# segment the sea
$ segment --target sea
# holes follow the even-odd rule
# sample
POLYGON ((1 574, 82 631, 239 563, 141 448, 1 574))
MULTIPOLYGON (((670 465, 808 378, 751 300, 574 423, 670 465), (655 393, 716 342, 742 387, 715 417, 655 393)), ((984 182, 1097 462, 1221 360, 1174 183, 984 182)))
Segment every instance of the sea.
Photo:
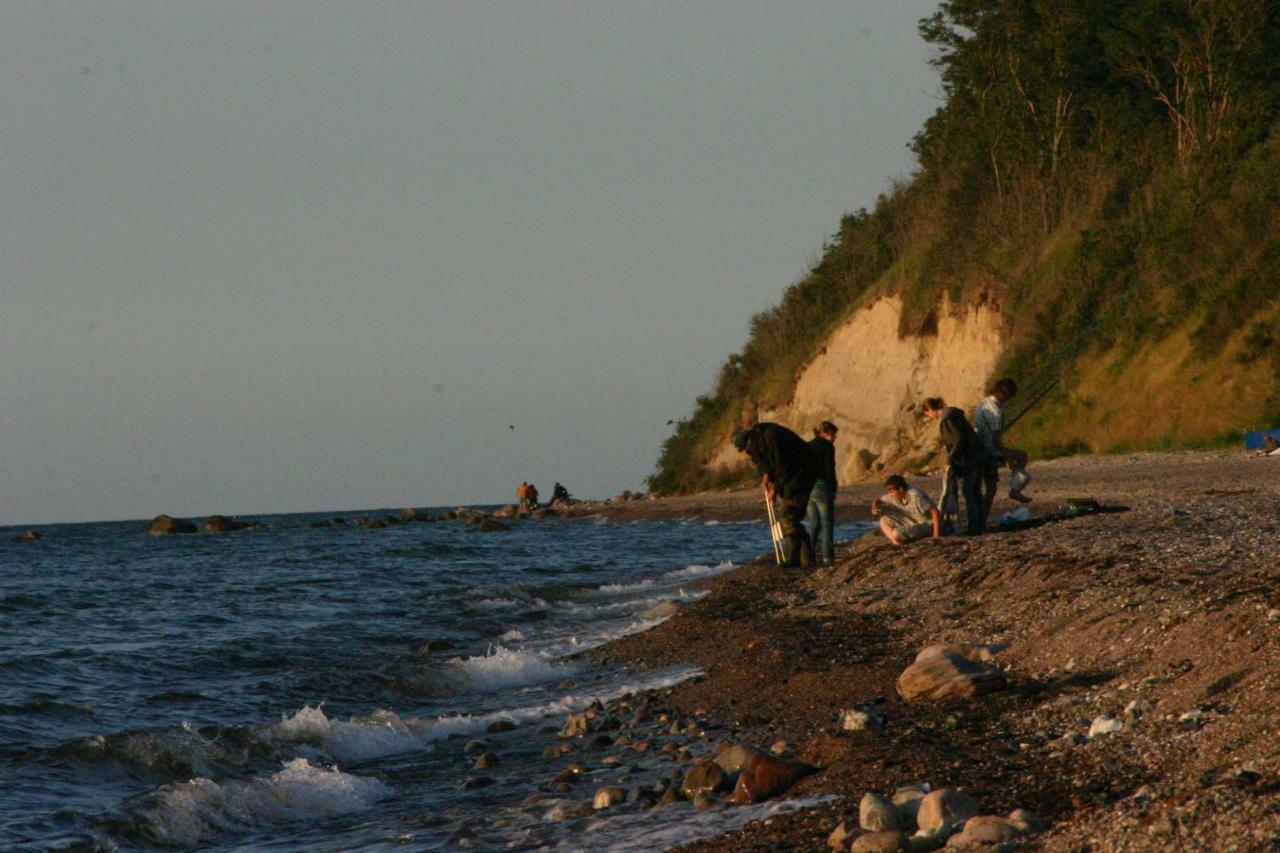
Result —
MULTIPOLYGON (((789 800, 699 813, 688 807, 610 809, 576 821, 549 819, 559 796, 547 783, 561 765, 542 756, 567 716, 592 703, 677 684, 700 674, 689 665, 645 671, 593 665, 577 653, 660 623, 665 602, 689 603, 706 593, 695 584, 769 552, 766 525, 683 519, 617 522, 598 517, 515 521, 508 532, 482 532, 455 522, 398 524, 381 529, 328 525, 335 513, 258 516, 265 530, 147 537, 145 521, 47 525, 39 542, 11 541, 23 528, 0 528, 0 850, 216 849, 281 851, 475 849, 652 850, 715 835, 803 803, 789 800), (492 784, 473 788, 475 756, 463 748, 473 738, 483 738, 503 763, 483 774, 492 784), (488 732, 498 720, 513 724, 508 732, 488 732)), ((622 769, 592 767, 601 784, 628 784, 622 769)), ((839 526, 837 538, 853 538, 864 526, 839 526)), ((392 511, 366 510, 343 517, 389 515, 392 511)), ((634 763, 625 772, 633 779, 644 775, 634 763)))

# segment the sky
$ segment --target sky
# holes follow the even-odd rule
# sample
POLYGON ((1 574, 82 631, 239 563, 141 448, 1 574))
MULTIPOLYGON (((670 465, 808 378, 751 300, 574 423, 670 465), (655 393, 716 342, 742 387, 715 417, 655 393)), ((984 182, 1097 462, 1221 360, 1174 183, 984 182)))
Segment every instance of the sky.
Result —
POLYGON ((937 5, 923 0, 599 2, 180 2, 9 0, 0 13, 0 525, 453 504, 510 501, 522 479, 549 495, 554 480, 590 499, 642 488, 672 427, 712 385, 721 362, 745 343, 750 316, 771 306, 813 264, 844 213, 866 206, 914 167, 906 145, 939 103, 938 82, 915 24, 937 5))

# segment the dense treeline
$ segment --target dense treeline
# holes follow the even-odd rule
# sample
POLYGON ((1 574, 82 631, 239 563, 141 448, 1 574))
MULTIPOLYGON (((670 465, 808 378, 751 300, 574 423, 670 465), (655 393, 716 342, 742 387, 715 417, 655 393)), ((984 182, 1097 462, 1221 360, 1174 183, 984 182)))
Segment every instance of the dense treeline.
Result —
MULTIPOLYGON (((872 292, 893 290, 904 298, 903 334, 921 329, 947 292, 955 304, 995 291, 1004 304, 1012 338, 1001 369, 1026 377, 1056 376, 1081 348, 1136 347, 1189 321, 1195 351, 1206 358, 1243 335, 1242 358, 1269 358, 1280 368, 1280 333, 1272 333, 1280 254, 1280 1, 1264 0, 949 0, 919 26, 934 51, 945 101, 911 143, 919 165, 913 177, 879 199, 873 210, 847 215, 808 275, 786 290, 780 305, 753 318, 747 345, 724 364, 715 387, 666 441, 650 486, 663 493, 712 486, 701 463, 727 431, 752 419, 756 406, 785 403, 800 369, 839 323, 872 292)), ((1064 416, 1074 407, 1069 380, 1056 389, 1045 410, 1064 416)), ((1036 444, 1037 418, 1029 417, 1025 428, 1036 444)), ((1065 450, 1044 439, 1041 451, 1065 450)))

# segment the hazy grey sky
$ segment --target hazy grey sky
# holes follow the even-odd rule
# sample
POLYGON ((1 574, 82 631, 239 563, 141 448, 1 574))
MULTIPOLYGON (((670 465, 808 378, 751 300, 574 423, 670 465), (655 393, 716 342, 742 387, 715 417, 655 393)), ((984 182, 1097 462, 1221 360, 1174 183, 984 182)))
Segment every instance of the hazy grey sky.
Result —
POLYGON ((687 415, 725 357, 744 343, 748 320, 803 274, 845 212, 866 205, 912 167, 906 143, 936 106, 937 83, 914 27, 937 3, 920 0, 625 2, 57 2, 37 0, 0 6, 0 524, 371 507, 508 500, 522 478, 548 493, 557 478, 580 496, 603 497, 643 485, 673 420, 687 415))

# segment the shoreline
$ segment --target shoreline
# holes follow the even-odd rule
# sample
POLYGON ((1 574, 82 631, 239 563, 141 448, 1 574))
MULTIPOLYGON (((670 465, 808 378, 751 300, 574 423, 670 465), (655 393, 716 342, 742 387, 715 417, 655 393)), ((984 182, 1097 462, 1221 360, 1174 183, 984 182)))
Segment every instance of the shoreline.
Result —
MULTIPOLYGON (((692 664, 704 670, 702 678, 662 691, 661 701, 680 715, 708 718, 734 742, 790 744, 787 754, 825 768, 792 787, 788 799, 832 795, 841 799, 785 814, 685 848, 695 850, 776 849, 779 844, 822 847, 841 820, 856 835, 859 802, 867 791, 887 795, 905 785, 961 786, 978 800, 985 815, 1029 808, 1048 828, 1019 842, 1038 849, 1266 848, 1280 841, 1280 760, 1270 748, 1280 734, 1280 592, 1272 592, 1280 567, 1280 471, 1271 460, 1213 451, 1066 458, 1033 466, 1037 516, 1071 497, 1092 497, 1128 511, 1079 517, 973 538, 947 538, 896 548, 875 534, 841 545, 833 568, 783 571, 760 560, 701 583, 710 593, 655 627, 584 653, 598 663, 646 667, 692 664), (895 693, 895 681, 921 648, 936 643, 1008 643, 996 659, 1009 687, 978 698, 906 703, 895 693), (883 729, 844 732, 839 721, 843 709, 872 708, 887 720, 883 729), (1119 722, 1118 732, 1089 735, 1099 717, 1119 722)), ((665 501, 672 515, 749 513, 757 495, 752 491, 665 501)), ((846 504, 879 491, 873 483, 841 489, 846 504)), ((1002 498, 992 516, 1013 507, 1002 498)))

